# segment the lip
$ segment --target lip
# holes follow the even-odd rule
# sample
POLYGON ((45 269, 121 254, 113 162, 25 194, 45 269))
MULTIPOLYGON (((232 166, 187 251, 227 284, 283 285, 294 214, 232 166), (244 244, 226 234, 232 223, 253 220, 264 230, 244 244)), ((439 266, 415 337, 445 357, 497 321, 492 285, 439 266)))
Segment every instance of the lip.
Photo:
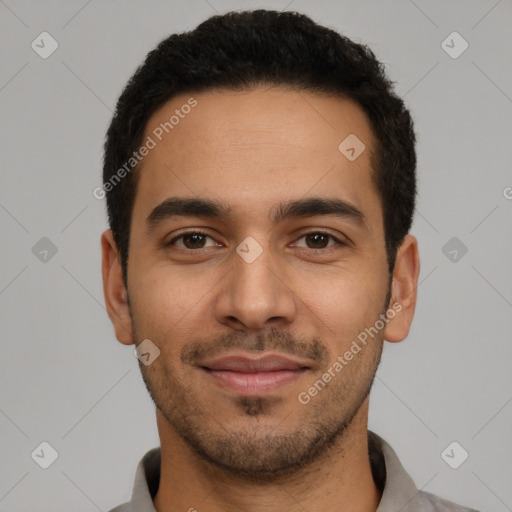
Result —
POLYGON ((307 363, 277 354, 267 354, 263 356, 253 357, 245 354, 226 356, 207 361, 201 364, 201 368, 223 389, 240 394, 254 396, 272 392, 300 378, 310 367, 307 363))

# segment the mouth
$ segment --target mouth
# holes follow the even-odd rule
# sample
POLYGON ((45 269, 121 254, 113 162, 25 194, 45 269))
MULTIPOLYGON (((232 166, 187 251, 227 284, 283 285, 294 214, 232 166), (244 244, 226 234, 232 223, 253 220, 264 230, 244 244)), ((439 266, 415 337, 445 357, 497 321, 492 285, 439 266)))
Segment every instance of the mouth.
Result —
POLYGON ((231 355, 204 362, 200 367, 217 385, 226 390, 248 396, 254 396, 272 392, 300 378, 310 367, 306 362, 275 354, 269 354, 255 358, 247 354, 241 355, 231 355))

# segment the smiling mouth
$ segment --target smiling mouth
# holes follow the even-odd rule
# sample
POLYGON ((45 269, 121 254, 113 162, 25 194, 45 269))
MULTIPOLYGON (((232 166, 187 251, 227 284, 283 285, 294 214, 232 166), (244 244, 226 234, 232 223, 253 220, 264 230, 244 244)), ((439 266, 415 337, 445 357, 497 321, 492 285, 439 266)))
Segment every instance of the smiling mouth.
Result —
POLYGON ((272 392, 300 378, 309 368, 307 363, 276 354, 265 355, 256 359, 245 354, 225 356, 204 363, 199 367, 210 376, 218 386, 226 390, 248 396, 254 396, 272 392))

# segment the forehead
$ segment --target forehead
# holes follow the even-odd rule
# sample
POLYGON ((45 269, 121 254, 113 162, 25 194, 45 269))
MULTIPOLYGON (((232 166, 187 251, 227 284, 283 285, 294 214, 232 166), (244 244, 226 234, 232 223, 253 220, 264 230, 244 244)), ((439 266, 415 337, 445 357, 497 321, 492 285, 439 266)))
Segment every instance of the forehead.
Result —
POLYGON ((350 100, 320 95, 305 91, 292 91, 274 87, 243 91, 217 90, 180 95, 171 99, 150 118, 146 126, 143 140, 153 139, 154 146, 145 157, 141 166, 133 215, 148 213, 150 209, 170 196, 217 198, 229 203, 234 214, 257 210, 267 216, 267 211, 285 199, 294 200, 307 195, 334 195, 363 208, 375 208, 378 199, 372 179, 371 157, 376 144, 369 121, 360 107, 350 100))

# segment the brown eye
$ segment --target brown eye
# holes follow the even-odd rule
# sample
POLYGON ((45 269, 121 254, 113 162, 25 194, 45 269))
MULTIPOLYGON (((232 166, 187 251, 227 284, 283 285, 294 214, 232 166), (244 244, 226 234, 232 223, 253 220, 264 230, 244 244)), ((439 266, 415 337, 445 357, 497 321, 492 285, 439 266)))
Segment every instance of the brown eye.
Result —
POLYGON ((310 234, 304 235, 307 242, 313 245, 309 248, 317 249, 321 249, 326 248, 330 238, 333 238, 329 235, 324 233, 308 233, 310 234))
POLYGON ((183 233, 182 234, 174 238, 168 243, 167 242, 166 247, 175 246, 184 250, 190 250, 192 251, 214 246, 215 244, 210 243, 210 245, 206 245, 208 239, 213 240, 210 236, 204 233, 196 231, 191 232, 183 233))
POLYGON ((185 247, 189 249, 193 249, 202 248, 205 241, 205 235, 199 234, 189 234, 182 237, 185 247))
POLYGON ((304 249, 317 250, 327 252, 333 250, 337 248, 336 246, 341 246, 346 245, 338 239, 329 233, 316 231, 308 233, 302 235, 299 239, 300 240, 304 239, 305 244, 299 244, 298 247, 304 249))

